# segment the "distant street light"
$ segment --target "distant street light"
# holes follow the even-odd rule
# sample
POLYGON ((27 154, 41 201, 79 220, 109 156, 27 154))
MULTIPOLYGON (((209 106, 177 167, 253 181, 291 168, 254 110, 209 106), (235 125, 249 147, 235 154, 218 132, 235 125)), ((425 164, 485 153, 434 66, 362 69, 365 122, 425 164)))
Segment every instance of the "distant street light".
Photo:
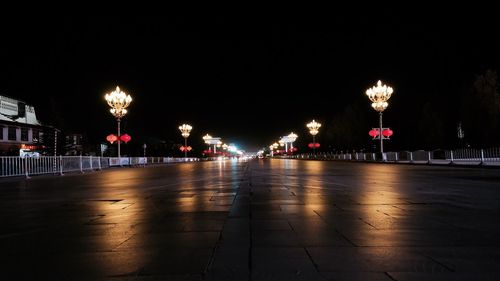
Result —
POLYGON ((210 145, 213 145, 214 151, 214 155, 217 151, 216 147, 221 147, 221 146, 223 142, 222 142, 220 137, 213 137, 208 134, 204 136, 203 135, 203 139, 205 143, 209 145, 209 151, 210 149, 210 145))
POLYGON ((187 138, 189 137, 190 133, 191 129, 192 131, 192 126, 191 126, 188 124, 184 124, 178 127, 181 132, 182 137, 185 139, 185 147, 184 151, 185 155, 185 158, 187 158, 187 151, 188 153, 187 144, 187 138))
POLYGON ((293 154, 293 142, 295 142, 298 136, 297 134, 296 136, 296 134, 292 132, 287 136, 289 141, 290 141, 290 144, 292 151, 293 154))
POLYGON ((210 144, 209 142, 212 138, 213 137, 208 134, 206 134, 206 135, 202 137, 205 143, 209 146, 209 151, 210 149, 210 144))
POLYGON ((274 149, 278 149, 279 145, 279 144, 275 142, 276 143, 272 143, 274 144, 272 145, 274 149))
POLYGON ((382 85, 382 81, 378 80, 377 85, 367 90, 366 94, 372 102, 373 109, 379 112, 379 123, 380 131, 379 129, 380 147, 380 151, 382 155, 382 159, 384 162, 383 145, 383 140, 384 138, 382 134, 382 116, 383 112, 388 106, 388 102, 387 102, 390 98, 393 92, 393 88, 386 85, 382 85))
POLYGON ((118 147, 118 155, 120 166, 121 162, 120 143, 121 143, 120 136, 120 124, 121 120, 128 112, 126 108, 128 107, 132 100, 131 96, 120 90, 121 89, 117 86, 115 91, 105 95, 105 99, 110 107, 111 107, 110 112, 117 120, 118 128, 118 139, 117 143, 118 147))
POLYGON ((309 131, 313 138, 313 153, 316 154, 315 151, 316 146, 315 143, 315 137, 318 133, 321 126, 321 124, 317 122, 313 119, 312 122, 311 122, 306 125, 309 130, 309 131))

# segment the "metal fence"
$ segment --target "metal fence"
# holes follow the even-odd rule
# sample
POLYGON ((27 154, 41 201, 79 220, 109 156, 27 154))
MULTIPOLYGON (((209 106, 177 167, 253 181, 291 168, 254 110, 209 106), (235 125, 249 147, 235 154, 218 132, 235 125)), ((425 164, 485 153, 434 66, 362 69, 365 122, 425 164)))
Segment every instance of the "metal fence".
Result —
POLYGON ((31 175, 48 174, 58 174, 62 175, 66 172, 82 172, 86 171, 99 170, 115 166, 135 166, 157 164, 161 164, 199 161, 199 158, 183 158, 161 157, 106 157, 84 156, 51 156, 29 157, 7 156, 0 156, 0 177, 21 176, 30 177, 31 175))
POLYGON ((307 153, 290 156, 286 158, 303 159, 332 160, 361 161, 378 161, 398 163, 442 164, 471 165, 481 165, 500 166, 500 148, 490 148, 488 149, 469 149, 447 150, 439 150, 427 151, 421 150, 413 151, 385 152, 383 155, 379 153, 362 153, 358 152, 346 153, 334 153, 326 152, 314 154, 307 153))

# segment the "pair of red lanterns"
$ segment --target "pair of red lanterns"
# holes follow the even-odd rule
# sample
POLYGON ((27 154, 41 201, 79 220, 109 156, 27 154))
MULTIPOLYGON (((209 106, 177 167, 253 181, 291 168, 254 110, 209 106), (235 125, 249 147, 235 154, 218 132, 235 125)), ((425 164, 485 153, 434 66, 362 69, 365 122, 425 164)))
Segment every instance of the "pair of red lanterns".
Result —
POLYGON ((115 142, 119 141, 123 141, 123 142, 127 143, 131 140, 131 136, 127 134, 126 134, 119 136, 112 134, 108 135, 106 138, 107 142, 108 140, 112 145, 115 142))
POLYGON ((308 146, 310 148, 319 148, 320 146, 320 144, 318 143, 309 143, 308 146))
MULTIPOLYGON (((377 138, 380 134, 380 129, 376 128, 369 131, 369 135, 374 138, 377 138)), ((393 135, 393 131, 391 129, 387 128, 386 128, 382 130, 382 133, 383 137, 387 137, 387 138, 393 135)))
POLYGON ((178 149, 181 149, 179 150, 183 152, 186 151, 191 151, 192 149, 192 147, 190 146, 182 146, 178 149))

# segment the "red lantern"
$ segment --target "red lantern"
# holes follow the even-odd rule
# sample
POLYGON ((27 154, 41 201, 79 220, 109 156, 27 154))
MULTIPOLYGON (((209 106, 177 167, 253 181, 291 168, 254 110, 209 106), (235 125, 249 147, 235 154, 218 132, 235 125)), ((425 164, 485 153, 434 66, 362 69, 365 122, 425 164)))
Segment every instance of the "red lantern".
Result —
POLYGON ((369 135, 373 137, 374 138, 378 136, 379 134, 379 130, 377 129, 373 129, 369 131, 369 135))
POLYGON ((180 148, 180 151, 184 152, 186 149, 186 147, 182 146, 180 146, 179 150, 180 148))
POLYGON ((314 144, 315 148, 319 148, 320 146, 320 144, 318 143, 316 143, 314 144))
POLYGON ((106 139, 108 141, 112 144, 118 140, 118 137, 115 135, 113 134, 111 134, 107 136, 106 139))
POLYGON ((131 136, 127 134, 122 135, 120 136, 120 140, 126 143, 127 143, 131 140, 131 136))
POLYGON ((382 131, 382 135, 385 137, 389 137, 393 135, 393 131, 390 129, 386 129, 382 131))
POLYGON ((309 148, 313 148, 314 147, 314 143, 309 143, 308 146, 309 148))
POLYGON ((189 151, 193 150, 192 149, 192 147, 191 146, 187 146, 186 150, 189 151))

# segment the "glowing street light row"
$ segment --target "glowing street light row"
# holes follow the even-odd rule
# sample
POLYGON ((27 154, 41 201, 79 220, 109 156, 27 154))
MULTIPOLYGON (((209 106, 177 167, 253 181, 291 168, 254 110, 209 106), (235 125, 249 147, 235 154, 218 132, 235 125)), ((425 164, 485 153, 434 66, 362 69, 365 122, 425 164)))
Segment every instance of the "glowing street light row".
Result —
POLYGON ((230 144, 230 145, 223 143, 219 137, 213 137, 208 134, 206 134, 203 138, 204 142, 209 145, 213 145, 214 153, 218 152, 217 151, 217 148, 221 148, 230 152, 233 152, 241 155, 244 153, 240 150, 238 150, 236 146, 230 144))
MULTIPOLYGON (((122 118, 128 113, 127 108, 132 101, 132 97, 124 92, 117 86, 115 90, 105 95, 105 99, 110 107, 110 112, 117 120, 117 127, 118 137, 120 137, 120 123, 122 118)), ((393 92, 393 88, 384 84, 379 80, 375 86, 366 90, 366 94, 372 102, 372 108, 379 113, 379 128, 381 133, 383 129, 382 116, 383 112, 388 106, 388 100, 390 99, 393 92)), ((271 153, 280 146, 284 146, 287 152, 289 142, 291 147, 293 150, 293 142, 295 142, 298 136, 292 132, 288 135, 283 137, 276 144, 276 142, 269 146, 271 153)), ((224 149, 231 149, 231 147, 225 144, 223 144, 220 138, 213 138, 208 134, 203 137, 205 143, 214 145, 214 152, 216 152, 216 147, 221 147, 224 149)), ((313 138, 313 149, 315 153, 315 137, 319 132, 321 124, 313 119, 310 123, 305 124, 313 138)), ((188 124, 182 124, 179 128, 182 136, 185 140, 185 146, 187 149, 187 139, 189 136, 192 129, 192 126, 188 124)), ((380 135, 380 151, 383 156, 383 137, 380 135)), ((120 141, 117 141, 118 147, 118 158, 120 158, 120 141)), ((185 157, 187 157, 187 150, 185 150, 185 157)))
POLYGON ((277 142, 275 142, 269 146, 271 152, 271 156, 273 156, 273 150, 279 149, 277 148, 280 146, 285 146, 285 151, 288 151, 288 145, 289 143, 292 150, 293 148, 293 142, 295 142, 298 137, 299 136, 292 132, 289 135, 281 137, 279 141, 277 142))

